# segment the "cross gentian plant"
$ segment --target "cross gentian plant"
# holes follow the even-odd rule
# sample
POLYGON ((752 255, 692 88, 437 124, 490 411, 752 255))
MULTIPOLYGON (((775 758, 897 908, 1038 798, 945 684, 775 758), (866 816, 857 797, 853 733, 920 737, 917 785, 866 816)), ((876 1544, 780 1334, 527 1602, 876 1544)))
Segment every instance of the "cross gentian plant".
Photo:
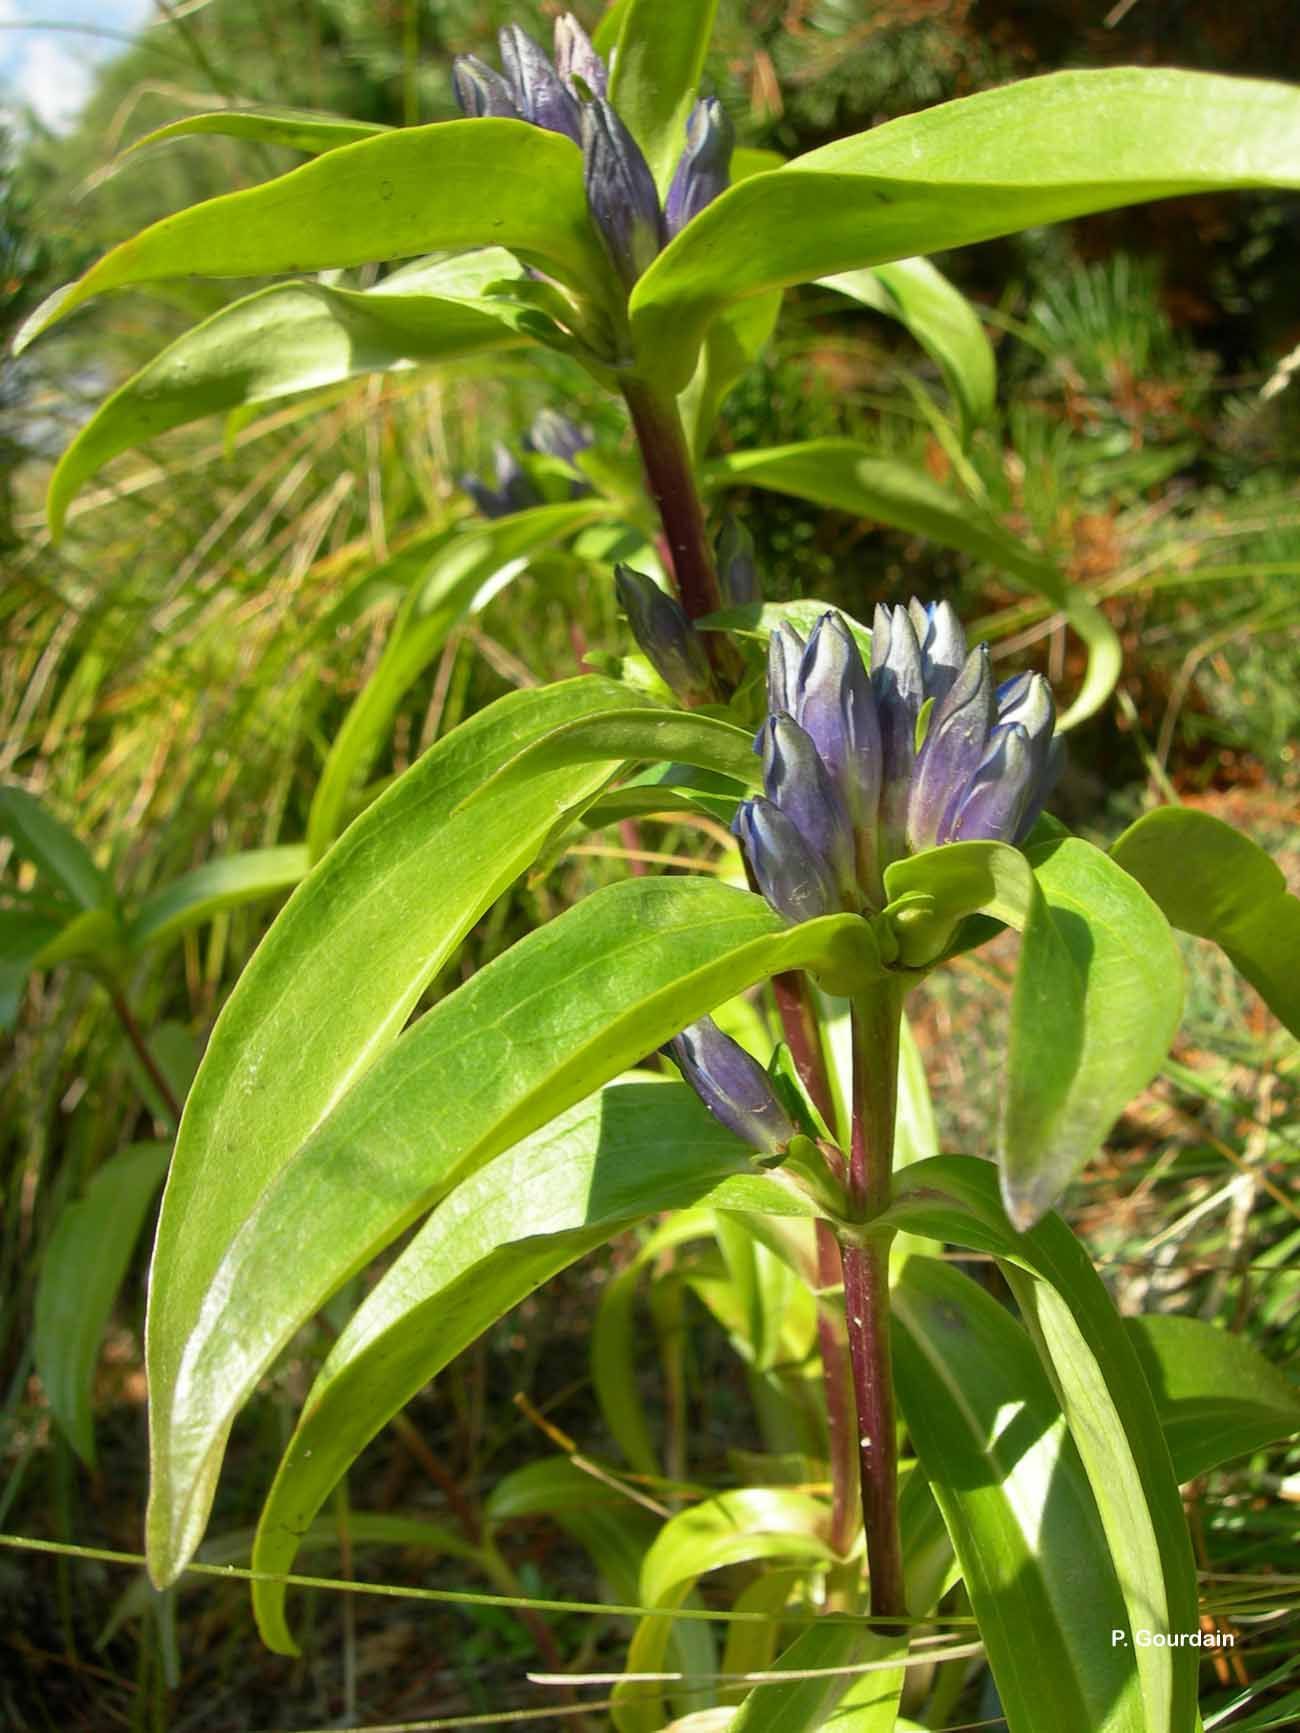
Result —
MULTIPOLYGON (((878 609, 870 627, 818 604, 764 605, 743 536, 710 523, 711 497, 737 484, 774 488, 930 536, 993 563, 1079 626, 1099 671, 1114 656, 1115 634, 1092 603, 974 502, 855 440, 708 456, 718 405, 763 348, 787 287, 812 280, 895 313, 930 351, 951 387, 956 443, 991 412, 996 374, 978 317, 920 255, 1146 197, 1245 185, 1300 186, 1300 94, 1286 87, 1140 68, 1060 74, 946 104, 795 158, 732 150, 724 112, 700 87, 715 6, 695 0, 619 0, 592 36, 562 17, 552 60, 522 28, 503 33, 501 71, 463 57, 453 77, 466 118, 392 131, 299 116, 199 117, 319 154, 290 174, 167 217, 105 258, 28 322, 26 341, 101 291, 191 275, 248 277, 417 260, 365 291, 330 280, 280 284, 233 302, 117 391, 77 435, 50 485, 55 530, 77 488, 114 454, 192 418, 379 371, 539 345, 568 357, 625 404, 646 480, 647 509, 593 496, 512 510, 491 523, 447 530, 434 631, 421 589, 403 610, 392 661, 410 674, 500 569, 591 524, 654 518, 665 583, 630 567, 617 581, 634 632, 676 698, 600 674, 512 694, 454 728, 338 835, 367 758, 331 761, 317 859, 222 1011, 185 1108, 154 1249, 148 1333, 152 1480, 147 1549, 155 1582, 173 1582, 201 1542, 232 1420, 280 1352, 354 1273, 426 1218, 330 1350, 270 1491, 257 1538, 255 1611, 268 1642, 291 1651, 282 1579, 310 1522, 371 1435, 464 1345, 566 1262, 662 1210, 696 1203, 783 1260, 815 1294, 830 1504, 782 1486, 709 1499, 668 1522, 644 1558, 633 1662, 652 1688, 617 1696, 618 1733, 658 1733, 663 1646, 696 1577, 673 1575, 686 1532, 697 1572, 742 1559, 777 1558, 800 1580, 766 1632, 794 1680, 753 1691, 735 1719, 798 1733, 827 1724, 859 1664, 900 1660, 907 1618, 929 1619, 952 1576, 962 1578, 1013 1733, 1186 1732, 1195 1719, 1195 1651, 1133 1643, 1136 1629, 1195 1630, 1196 1570, 1155 1390, 1087 1257, 1051 1207, 1161 1063, 1180 1017, 1180 964, 1169 921, 1216 939, 1291 1026, 1300 1026, 1300 909, 1258 849, 1198 812, 1154 812, 1105 852, 1039 815, 1056 766, 1054 701, 1036 674, 1000 686, 947 607, 878 609), (1007 927, 1021 934, 998 1123, 979 1151, 895 1166, 904 998, 932 968, 1007 927), (404 1025, 485 909, 577 827, 699 807, 732 815, 757 891, 702 876, 630 877, 566 909, 404 1025), (767 1070, 705 1021, 754 989, 768 996, 785 1042, 767 1070), (995 1258, 1015 1291, 1023 1324, 929 1252, 940 1241, 995 1258), (693 1089, 631 1071, 669 1042, 693 1089), (899 1499, 894 1370, 910 1470, 899 1499), (813 1605, 861 1616, 784 1628, 813 1605), (769 710, 752 747, 764 642, 769 710)), ((873 1726, 890 1724, 903 1675, 874 1671, 873 1726)), ((372 742, 397 676, 346 734, 372 742)), ((511 458, 489 505, 519 507, 511 458)), ((1083 709, 1104 703, 1106 680, 1089 677, 1083 709)))

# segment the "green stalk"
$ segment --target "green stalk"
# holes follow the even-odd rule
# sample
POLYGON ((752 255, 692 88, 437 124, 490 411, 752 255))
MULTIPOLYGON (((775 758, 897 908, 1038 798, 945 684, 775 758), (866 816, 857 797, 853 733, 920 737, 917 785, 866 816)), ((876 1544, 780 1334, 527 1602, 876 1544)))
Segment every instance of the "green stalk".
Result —
MULTIPOLYGON (((842 1244, 846 1320, 858 1422, 859 1470, 873 1618, 893 1622, 907 1616, 898 1517, 897 1439, 890 1345, 889 1247, 886 1239, 863 1244, 842 1244)), ((849 1215, 852 1223, 865 1223, 885 1209, 890 1201, 902 993, 890 982, 853 1002, 853 1119, 848 1182, 849 1215)))

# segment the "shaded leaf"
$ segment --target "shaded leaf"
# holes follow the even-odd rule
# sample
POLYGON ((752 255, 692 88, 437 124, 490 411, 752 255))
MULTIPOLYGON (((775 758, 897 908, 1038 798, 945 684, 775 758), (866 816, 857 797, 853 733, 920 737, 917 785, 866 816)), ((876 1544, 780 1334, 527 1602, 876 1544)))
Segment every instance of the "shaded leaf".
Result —
POLYGON ((126 942, 133 951, 168 942, 191 927, 211 919, 224 910, 268 898, 294 887, 306 874, 308 862, 304 845, 286 845, 240 853, 208 862, 165 885, 142 902, 126 928, 126 942))

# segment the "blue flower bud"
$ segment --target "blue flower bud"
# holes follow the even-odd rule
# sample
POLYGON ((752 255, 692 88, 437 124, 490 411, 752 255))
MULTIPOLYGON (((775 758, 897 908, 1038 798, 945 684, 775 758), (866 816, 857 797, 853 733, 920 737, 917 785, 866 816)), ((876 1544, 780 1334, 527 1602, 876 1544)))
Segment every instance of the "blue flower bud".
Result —
POLYGON ((764 1156, 782 1155, 798 1132, 780 1103, 762 1066, 740 1045, 720 1030, 712 1018, 706 1017, 688 1027, 666 1045, 666 1049, 713 1117, 764 1156))
POLYGON ((957 680, 931 714, 928 730, 916 763, 907 810, 906 842, 914 853, 934 846, 947 813, 969 788, 987 748, 995 714, 993 687, 987 645, 979 645, 971 652, 957 680))
POLYGON ((643 153, 614 109, 601 97, 581 108, 581 133, 588 207, 612 264, 629 290, 661 250, 665 235, 655 182, 643 153))
POLYGON ((855 639, 839 613, 828 612, 819 619, 807 643, 799 670, 797 716, 839 789, 855 826, 875 822, 881 770, 881 735, 875 697, 855 639))
POLYGON ((923 689, 926 697, 933 697, 937 703, 945 697, 955 682, 967 659, 967 645, 964 631, 951 605, 945 601, 935 604, 923 605, 913 600, 908 607, 916 630, 921 652, 923 689))
POLYGON ((533 420, 524 441, 526 448, 571 464, 579 453, 593 445, 592 433, 553 409, 546 408, 540 411, 533 420))
POLYGON ((760 737, 764 769, 765 795, 792 821, 811 851, 827 864, 832 878, 846 899, 852 901, 855 878, 853 837, 844 803, 810 735, 785 712, 768 718, 760 737))
POLYGON ((562 80, 541 46, 518 25, 510 25, 501 30, 499 39, 502 62, 510 89, 521 117, 536 126, 568 136, 576 143, 581 142, 580 107, 572 91, 562 80))
POLYGON ((752 538, 739 520, 729 515, 723 523, 715 544, 719 584, 725 607, 740 607, 761 602, 762 594, 752 538))
POLYGON ((728 186, 734 131, 729 117, 716 97, 696 102, 687 123, 687 145, 677 164, 665 203, 665 223, 668 236, 673 237, 728 186))
POLYGON ((879 816, 879 861, 882 868, 903 852, 909 789, 915 757, 915 740, 917 721, 924 698, 921 652, 913 620, 905 608, 888 609, 878 604, 873 614, 871 680, 877 707, 881 744, 881 774, 879 816))
POLYGON ((940 827, 938 842, 972 841, 1013 841, 1017 836, 1034 790, 1035 770, 1028 733, 1017 723, 996 730, 967 790, 956 801, 940 827))
POLYGON ((575 97, 581 96, 577 80, 595 97, 607 95, 608 73, 605 62, 596 51, 587 33, 572 14, 564 14, 556 20, 554 34, 554 65, 560 78, 575 97))
POLYGON ((536 487, 511 451, 500 441, 494 447, 496 484, 493 488, 478 478, 467 476, 461 478, 460 486, 471 497, 485 516, 494 519, 541 504, 542 498, 536 487))
POLYGON ((501 75, 472 54, 456 56, 453 62, 453 89, 462 112, 469 118, 492 117, 519 118, 519 112, 509 85, 501 75))
POLYGON ((768 800, 757 797, 741 803, 732 828, 740 841, 759 891, 772 907, 793 924, 841 910, 842 904, 826 863, 811 851, 791 819, 768 800))
POLYGON ((772 714, 783 712, 794 714, 798 709, 799 673, 806 646, 805 641, 795 628, 787 622, 781 622, 770 636, 768 650, 767 689, 768 712, 772 714))
POLYGON ((663 680, 685 704, 708 703, 714 695, 712 675, 702 639, 676 600, 658 587, 651 578, 621 563, 615 567, 615 588, 636 641, 663 680))
POLYGON ((1017 723, 1024 727, 1032 741, 1051 735, 1055 721, 1055 706, 1049 683, 1041 674, 1023 673, 999 685, 996 696, 998 726, 1017 723))

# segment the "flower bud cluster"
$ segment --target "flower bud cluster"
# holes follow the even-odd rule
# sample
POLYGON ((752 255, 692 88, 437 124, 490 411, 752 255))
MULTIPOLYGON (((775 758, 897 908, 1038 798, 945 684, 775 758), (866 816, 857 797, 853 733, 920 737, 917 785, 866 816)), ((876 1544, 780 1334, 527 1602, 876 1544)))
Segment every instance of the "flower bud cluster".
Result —
POLYGON ((580 24, 568 13, 556 21, 553 58, 520 26, 507 26, 499 35, 503 75, 473 55, 458 56, 452 71, 457 102, 468 117, 515 118, 571 138, 582 149, 588 206, 607 253, 624 286, 629 289, 673 236, 728 186, 733 135, 731 124, 720 103, 712 97, 697 102, 688 118, 686 143, 662 208, 653 175, 638 144, 607 98, 609 71, 580 24))
MULTIPOLYGON (((495 480, 491 482, 468 474, 460 478, 460 486, 473 500, 484 516, 494 519, 547 503, 546 497, 510 447, 499 441, 493 447, 495 480)), ((571 466, 577 455, 593 443, 590 432, 556 411, 544 408, 534 419, 522 442, 524 451, 550 457, 571 466)), ((592 490, 576 473, 570 483, 570 498, 581 498, 592 490)))
POLYGON ((968 651, 963 630, 949 604, 925 606, 914 600, 907 607, 875 608, 869 670, 843 617, 831 611, 821 617, 806 641, 787 623, 774 632, 769 648, 767 718, 755 742, 763 761, 764 795, 741 803, 734 827, 759 890, 791 922, 839 911, 878 911, 883 904, 883 870, 903 856, 964 839, 1021 842, 1032 827, 1059 772, 1060 753, 1051 688, 1040 674, 1021 674, 994 688, 986 645, 968 651))

